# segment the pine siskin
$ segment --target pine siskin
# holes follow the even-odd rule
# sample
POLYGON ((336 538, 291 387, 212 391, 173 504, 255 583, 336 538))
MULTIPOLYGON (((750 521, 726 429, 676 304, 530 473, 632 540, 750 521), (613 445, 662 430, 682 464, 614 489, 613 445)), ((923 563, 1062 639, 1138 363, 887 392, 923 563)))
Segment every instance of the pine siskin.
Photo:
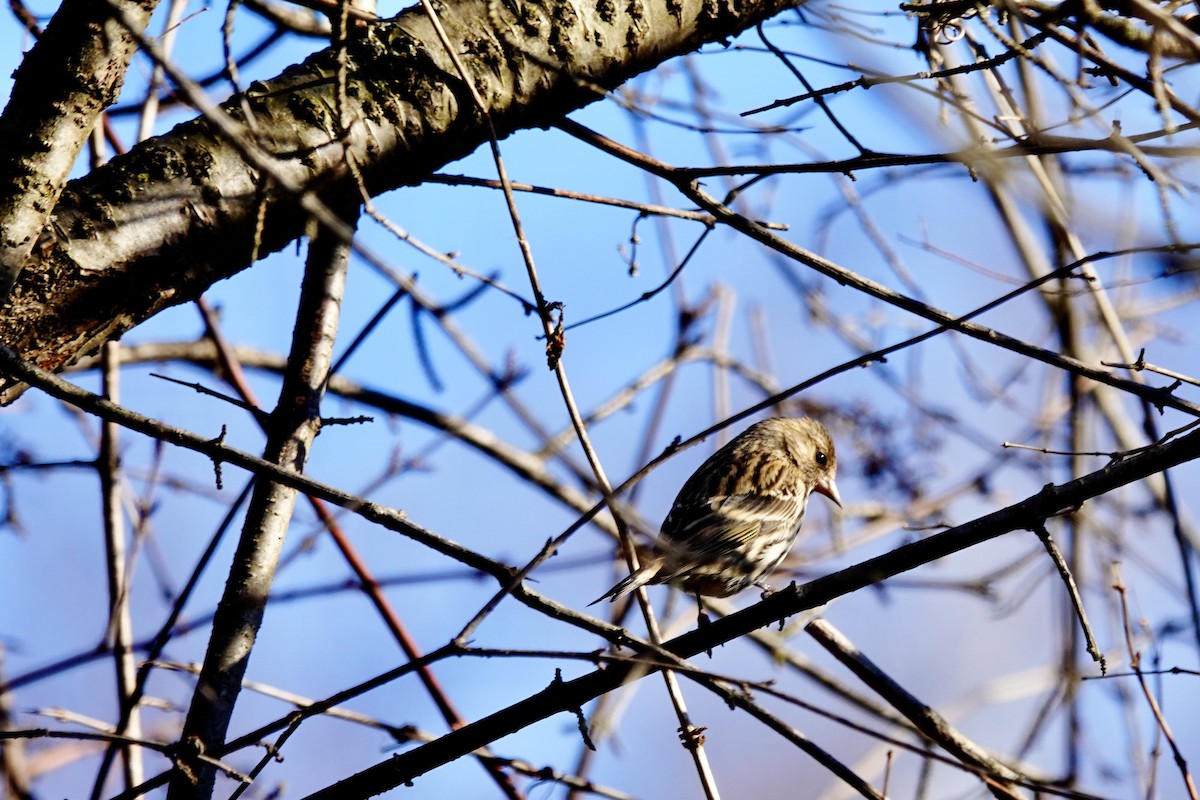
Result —
POLYGON ((639 568, 596 600, 614 600, 646 584, 675 583, 694 595, 728 597, 766 578, 788 554, 798 535, 810 493, 817 491, 842 506, 835 482, 836 458, 833 444, 826 427, 811 418, 776 418, 757 422, 709 457, 683 485, 662 525, 655 547, 639 568))

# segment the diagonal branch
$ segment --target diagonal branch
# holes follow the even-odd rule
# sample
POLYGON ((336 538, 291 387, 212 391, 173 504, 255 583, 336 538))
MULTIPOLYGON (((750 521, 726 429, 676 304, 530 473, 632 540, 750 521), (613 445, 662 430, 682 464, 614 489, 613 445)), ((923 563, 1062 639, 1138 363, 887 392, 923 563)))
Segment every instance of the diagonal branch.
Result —
MULTIPOLYGON (((698 181, 688 179, 687 174, 641 154, 570 120, 557 124, 561 129, 615 156, 646 169, 673 183, 686 196, 721 222, 783 255, 841 284, 950 329, 1077 375, 1126 391, 1160 409, 1168 406, 1200 417, 1200 405, 1175 396, 1175 386, 1154 387, 1130 380, 1072 357, 1021 340, 975 322, 960 318, 849 270, 834 262, 775 234, 756 222, 736 212, 704 190, 698 181)), ((1096 253, 1067 266, 1082 266, 1114 254, 1096 253)))
MULTIPOLYGON (((764 626, 821 605, 901 573, 1014 531, 1032 529, 1049 517, 1078 507, 1085 501, 1174 466, 1200 458, 1200 432, 1194 432, 1171 442, 1157 446, 1063 485, 1050 484, 1028 499, 957 527, 799 586, 795 584, 744 610, 664 643, 662 648, 681 658, 694 656, 764 626)), ((622 686, 635 674, 640 678, 672 665, 663 661, 648 659, 633 663, 609 666, 564 683, 555 682, 540 692, 428 744, 396 756, 308 796, 305 800, 351 800, 368 797, 398 786, 504 736, 558 713, 571 712, 602 694, 622 686)))
MULTIPOLYGON (((1089 499, 1200 457, 1200 431, 1111 462, 1107 467, 1060 486, 1050 485, 1020 503, 798 587, 794 585, 741 612, 664 643, 665 650, 685 658, 716 647, 766 625, 1015 530, 1033 529, 1047 518, 1076 508, 1089 499)), ((505 585, 514 575, 510 568, 450 542, 404 519, 403 514, 371 503, 211 440, 143 418, 57 378, 0 348, 0 369, 100 417, 255 472, 351 509, 366 519, 406 535, 442 553, 489 574, 505 585)), ((527 699, 320 792, 312 797, 363 797, 410 780, 513 731, 565 710, 572 712, 594 698, 625 683, 630 669, 619 664, 552 687, 527 699)), ((578 615, 520 584, 512 594, 517 600, 612 639, 611 629, 597 621, 578 615)), ((672 663, 642 660, 637 666, 651 674, 672 663)))

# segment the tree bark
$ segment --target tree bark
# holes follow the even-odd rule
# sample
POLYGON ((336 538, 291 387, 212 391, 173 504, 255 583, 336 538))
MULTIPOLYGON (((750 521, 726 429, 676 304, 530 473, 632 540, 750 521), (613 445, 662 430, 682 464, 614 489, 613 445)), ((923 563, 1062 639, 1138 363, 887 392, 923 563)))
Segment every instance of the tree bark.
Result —
MULTIPOLYGON (((260 479, 255 485, 225 588, 213 620, 212 633, 181 735, 180 771, 168 790, 169 800, 212 797, 216 771, 213 765, 190 757, 210 753, 223 743, 263 617, 297 496, 295 487, 260 479)), ((310 241, 308 261, 291 350, 279 400, 267 426, 268 439, 263 458, 302 473, 321 425, 320 405, 328 381, 350 254, 348 247, 324 228, 310 241)), ((342 212, 349 225, 358 217, 359 209, 342 212)))
MULTIPOLYGON (((67 186, 7 304, 0 311, 0 342, 47 369, 58 370, 165 308, 194 299, 215 282, 245 269, 258 257, 283 247, 302 233, 307 214, 297 212, 296 186, 321 191, 324 197, 353 196, 359 191, 347 162, 356 163, 371 195, 416 182, 487 141, 487 125, 435 34, 430 18, 418 7, 365 29, 345 49, 349 68, 344 110, 339 108, 336 81, 337 49, 324 49, 270 81, 256 82, 220 109, 243 133, 232 141, 212 118, 199 117, 149 141, 67 186), (353 122, 343 134, 338 123, 339 109, 353 122)), ((637 0, 619 5, 603 0, 588 5, 561 0, 457 0, 433 5, 500 134, 548 123, 601 97, 604 92, 672 57, 725 38, 797 4, 794 0, 637 0)), ((0 386, 0 401, 11 402, 24 388, 6 379, 0 386)))
POLYGON ((119 13, 127 17, 138 32, 144 29, 158 0, 121 0, 118 9, 97 0, 66 0, 17 69, 12 93, 0 119, 0 142, 4 143, 5 157, 0 164, 0 298, 8 292, 20 275, 51 215, 79 153, 104 109, 116 100, 136 45, 135 36, 114 18, 119 13))

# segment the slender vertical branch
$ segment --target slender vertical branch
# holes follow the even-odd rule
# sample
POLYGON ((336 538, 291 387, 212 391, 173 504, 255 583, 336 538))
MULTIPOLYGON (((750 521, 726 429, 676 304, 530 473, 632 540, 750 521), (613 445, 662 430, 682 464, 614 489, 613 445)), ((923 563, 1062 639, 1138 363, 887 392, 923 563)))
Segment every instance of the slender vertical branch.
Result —
MULTIPOLYGON (((297 495, 296 489, 269 481, 256 482, 225 590, 215 615, 209 645, 180 739, 180 772, 172 779, 167 796, 173 800, 205 800, 212 795, 216 774, 213 767, 199 759, 223 744, 266 604, 297 495)), ((289 360, 264 450, 264 459, 296 472, 302 472, 320 425, 320 405, 332 358, 350 250, 343 238, 320 227, 311 241, 289 360)), ((354 226, 358 209, 346 213, 344 224, 354 226)))
MULTIPOLYGON (((114 732, 118 735, 141 740, 141 722, 136 703, 137 674, 135 656, 131 646, 133 640, 129 570, 126 543, 127 536, 123 503, 122 467, 119 451, 118 424, 105 420, 101 425, 101 445, 98 465, 101 487, 104 526, 106 567, 109 598, 109 620, 106 641, 111 651, 115 667, 118 707, 129 710, 122 717, 123 725, 114 732)), ((120 354, 118 342, 108 342, 102 350, 104 395, 113 402, 120 402, 120 354)), ((120 747, 125 788, 140 784, 143 778, 143 761, 140 747, 123 743, 120 747)), ((94 789, 94 796, 102 789, 98 784, 94 789)))
POLYGON ((1140 689, 1158 727, 1167 743, 1189 799, 1200 800, 1200 791, 1190 770, 1187 759, 1169 725, 1162 708, 1151 690, 1141 665, 1141 653, 1135 645, 1134 640, 1126 587, 1117 568, 1113 566, 1113 588, 1119 597, 1123 618, 1123 630, 1131 668, 1134 672, 1140 689))

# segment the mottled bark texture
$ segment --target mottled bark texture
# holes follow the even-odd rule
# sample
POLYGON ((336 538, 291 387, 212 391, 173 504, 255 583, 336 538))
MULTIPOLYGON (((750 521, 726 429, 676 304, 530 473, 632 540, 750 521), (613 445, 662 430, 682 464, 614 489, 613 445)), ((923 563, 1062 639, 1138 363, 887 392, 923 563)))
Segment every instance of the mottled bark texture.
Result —
MULTIPOLYGON (((248 267, 255 257, 279 249, 302 233, 306 214, 297 213, 296 200, 255 170, 211 122, 198 117, 67 186, 29 264, 0 315, 0 342, 44 367, 57 371, 166 307, 196 298, 213 283, 248 267)), ((286 183, 320 189, 324 197, 356 192, 347 167, 347 154, 359 165, 372 195, 415 182, 486 141, 486 127, 422 10, 414 7, 390 21, 372 25, 348 45, 350 75, 347 93, 350 130, 338 140, 334 50, 321 51, 271 81, 257 82, 223 107, 232 118, 246 124, 248 137, 276 158, 275 172, 286 183)), ((706 42, 721 40, 796 4, 796 0, 634 0, 618 5, 605 0, 458 0, 433 4, 502 136, 518 128, 541 126, 600 97, 602 91, 706 42)), ((22 386, 0 382, 1 400, 12 401, 22 386)))
MULTIPOLYGON (((25 265, 56 204, 79 153, 104 109, 115 102, 137 43, 128 30, 114 19, 113 5, 95 0, 65 0, 15 73, 13 90, 0 120, 0 141, 5 144, 0 166, 0 297, 7 293, 25 265)), ((139 31, 143 31, 158 0, 115 0, 115 4, 139 31)))

